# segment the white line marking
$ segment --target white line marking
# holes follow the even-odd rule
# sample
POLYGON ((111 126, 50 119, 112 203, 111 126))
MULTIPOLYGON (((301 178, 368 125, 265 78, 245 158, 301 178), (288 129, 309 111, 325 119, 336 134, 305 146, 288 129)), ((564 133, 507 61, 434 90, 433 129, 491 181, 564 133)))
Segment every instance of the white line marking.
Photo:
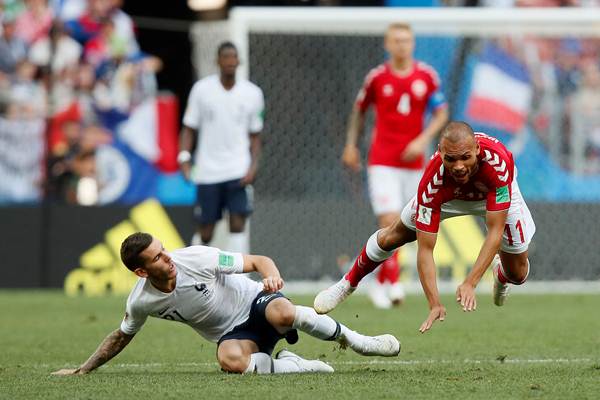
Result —
MULTIPOLYGON (((362 361, 354 360, 340 361, 324 359, 322 360, 334 365, 342 365, 363 366, 376 365, 418 365, 441 364, 498 364, 502 363, 509 364, 546 364, 557 363, 564 364, 579 363, 600 362, 600 359, 586 358, 580 358, 532 359, 513 359, 507 358, 502 361, 495 359, 473 359, 453 360, 437 359, 415 360, 396 360, 374 359, 362 361)), ((181 367, 218 367, 217 362, 186 362, 182 363, 116 363, 106 365, 100 368, 148 368, 181 367)), ((66 367, 56 364, 35 364, 30 367, 37 368, 53 368, 66 367)), ((8 367, 8 365, 3 365, 2 367, 8 367)))

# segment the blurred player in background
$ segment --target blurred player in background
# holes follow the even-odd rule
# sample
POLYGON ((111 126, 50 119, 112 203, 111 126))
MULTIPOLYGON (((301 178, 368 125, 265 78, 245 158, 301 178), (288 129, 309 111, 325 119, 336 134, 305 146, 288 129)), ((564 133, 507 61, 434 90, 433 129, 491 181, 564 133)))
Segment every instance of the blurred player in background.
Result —
POLYGON ((185 177, 197 184, 197 202, 194 212, 198 227, 199 240, 192 244, 209 244, 213 238, 216 223, 221 219, 223 210, 227 210, 229 214, 229 237, 228 250, 244 253, 248 253, 248 239, 244 231, 247 216, 251 213, 252 190, 251 185, 256 177, 261 147, 260 134, 263 128, 264 99, 262 90, 250 81, 236 78, 236 70, 239 64, 237 48, 230 42, 224 42, 218 47, 217 58, 220 74, 206 77, 195 83, 190 93, 187 106, 183 120, 178 161, 185 177), (196 153, 192 156, 193 147, 196 153))
POLYGON ((285 285, 273 261, 269 257, 226 252, 211 247, 194 246, 167 252, 159 240, 148 234, 137 232, 125 239, 121 247, 121 258, 124 264, 140 278, 128 297, 125 316, 119 328, 107 336, 92 356, 77 369, 63 369, 53 373, 57 375, 85 374, 101 366, 119 353, 142 327, 149 316, 187 324, 208 340, 217 343, 217 360, 225 372, 268 374, 272 373, 333 372, 333 368, 320 360, 306 360, 287 350, 281 350, 273 360, 271 354, 277 342, 284 337, 291 345, 298 340, 297 329, 322 340, 336 341, 363 355, 396 356, 400 350, 400 344, 393 335, 363 336, 327 316, 319 315, 311 308, 293 304, 278 291, 285 285), (262 276, 262 283, 256 282, 239 273, 256 271, 262 276))
MULTIPOLYGON (((389 61, 371 70, 367 76, 358 95, 349 119, 346 144, 342 156, 342 163, 356 173, 361 169, 361 158, 357 143, 364 129, 365 114, 371 104, 375 106, 375 123, 372 142, 368 157, 368 180, 371 203, 380 228, 388 227, 398 218, 403 206, 415 193, 424 163, 424 154, 432 140, 447 121, 448 115, 445 99, 440 89, 440 82, 437 74, 431 66, 413 59, 415 40, 410 25, 396 22, 388 27, 384 39, 384 46, 390 57, 389 61), (431 120, 424 126, 425 113, 431 111, 431 120)), ((376 284, 369 295, 376 307, 383 308, 401 304, 404 298, 404 291, 399 281, 400 268, 397 253, 381 264, 376 284)))
POLYGON ((417 240, 417 266, 421 283, 429 303, 430 314, 420 328, 421 333, 429 330, 436 320, 444 320, 446 311, 439 298, 436 280, 436 269, 433 254, 440 222, 444 219, 462 215, 476 215, 485 218, 487 233, 474 266, 456 292, 456 299, 465 311, 474 311, 476 307, 475 288, 494 258, 493 272, 494 278, 493 301, 498 306, 502 306, 508 294, 509 283, 519 285, 525 282, 529 273, 528 246, 535 232, 535 225, 528 208, 520 192, 516 179, 517 173, 512 154, 496 139, 481 133, 474 133, 471 127, 463 122, 451 122, 444 128, 437 151, 428 163, 419 184, 417 194, 404 208, 400 217, 391 225, 374 233, 368 240, 350 271, 339 282, 317 295, 314 304, 316 312, 327 313, 333 309, 354 291, 360 280, 393 254, 396 249, 406 243, 417 240))

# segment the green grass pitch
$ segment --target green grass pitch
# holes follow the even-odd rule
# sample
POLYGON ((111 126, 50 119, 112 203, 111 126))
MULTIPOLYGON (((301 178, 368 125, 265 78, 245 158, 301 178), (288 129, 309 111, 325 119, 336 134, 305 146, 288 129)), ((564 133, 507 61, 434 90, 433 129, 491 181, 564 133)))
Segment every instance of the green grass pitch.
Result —
MULTIPOLYGON (((0 291, 0 399, 119 399, 132 398, 155 399, 339 399, 346 398, 369 399, 511 399, 515 398, 566 399, 600 399, 600 297, 596 295, 527 295, 511 296, 503 308, 494 307, 489 295, 480 294, 478 310, 473 313, 463 313, 449 296, 444 298, 448 313, 445 323, 435 323, 432 331, 421 335, 417 329, 428 313, 423 296, 409 296, 403 308, 383 311, 373 309, 365 297, 355 295, 333 313, 333 317, 355 329, 368 334, 393 333, 402 341, 402 352, 398 358, 373 358, 361 357, 330 342, 322 342, 302 334, 300 342, 287 348, 307 358, 321 358, 331 363, 337 373, 327 375, 241 376, 221 373, 215 361, 215 345, 205 341, 190 328, 181 324, 150 318, 143 329, 123 352, 105 366, 89 375, 72 377, 54 377, 49 372, 60 368, 75 367, 85 360, 108 333, 118 327, 124 311, 125 298, 67 298, 57 291, 0 291)), ((311 305, 312 298, 307 296, 291 296, 297 304, 311 305)))

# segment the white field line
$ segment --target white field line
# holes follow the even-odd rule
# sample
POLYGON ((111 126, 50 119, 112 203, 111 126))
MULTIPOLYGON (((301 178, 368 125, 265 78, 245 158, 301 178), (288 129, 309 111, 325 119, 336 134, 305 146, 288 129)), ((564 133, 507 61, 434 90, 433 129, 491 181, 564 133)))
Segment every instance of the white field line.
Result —
MULTIPOLYGON (((355 366, 390 365, 425 365, 448 364, 548 364, 570 364, 583 363, 600 362, 600 359, 588 358, 566 358, 544 359, 507 359, 502 361, 494 359, 485 359, 481 360, 475 359, 451 360, 439 359, 413 360, 393 360, 377 359, 361 361, 354 360, 342 361, 334 361, 326 360, 329 364, 342 366, 347 365, 355 366)), ((106 365, 100 368, 119 368, 126 369, 145 368, 149 369, 154 368, 177 367, 213 367, 217 368, 217 362, 186 362, 184 363, 115 363, 106 365)), ((31 366, 36 369, 51 368, 57 368, 61 367, 60 365, 42 364, 35 364, 31 366)), ((5 365, 0 367, 8 367, 5 365)))

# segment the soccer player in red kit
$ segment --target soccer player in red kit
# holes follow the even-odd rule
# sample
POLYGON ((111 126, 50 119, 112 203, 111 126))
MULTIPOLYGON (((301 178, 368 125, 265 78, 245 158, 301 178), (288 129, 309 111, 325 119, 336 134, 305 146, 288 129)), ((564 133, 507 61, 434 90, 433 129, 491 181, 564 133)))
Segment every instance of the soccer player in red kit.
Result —
POLYGON ((471 127, 463 122, 451 122, 443 130, 437 151, 428 163, 419 184, 417 194, 404 208, 400 217, 391 225, 374 233, 369 239, 350 271, 339 282, 318 294, 314 302, 314 308, 319 313, 327 313, 333 309, 354 291, 361 279, 373 270, 403 244, 417 240, 417 266, 422 286, 429 303, 430 313, 419 329, 423 332, 428 331, 436 320, 444 320, 446 311, 439 298, 433 252, 441 220, 461 215, 475 215, 485 218, 487 233, 474 266, 456 292, 456 298, 464 311, 474 311, 476 307, 475 287, 493 260, 494 289, 492 298, 497 306, 502 306, 508 294, 509 283, 519 285, 525 282, 529 273, 528 246, 535 232, 535 224, 519 189, 516 178, 517 173, 512 155, 497 139, 481 133, 474 133, 471 127))
MULTIPOLYGON (((357 141, 363 131, 366 111, 372 104, 375 109, 375 125, 368 158, 368 180, 371 203, 380 228, 390 225, 399 217, 403 206, 414 195, 424 164, 424 153, 431 141, 448 120, 448 114, 445 99, 440 89, 440 82, 437 74, 431 66, 413 59, 415 41, 410 25, 397 23, 389 26, 385 34, 384 46, 390 57, 389 61, 371 70, 367 76, 358 95, 349 120, 346 143, 342 157, 343 164, 354 172, 359 172, 361 165, 357 141), (425 127, 424 121, 427 110, 431 111, 431 119, 425 127)), ((399 281, 400 271, 397 254, 386 260, 379 270, 376 285, 370 293, 373 304, 381 309, 402 303, 404 292, 399 281)))

